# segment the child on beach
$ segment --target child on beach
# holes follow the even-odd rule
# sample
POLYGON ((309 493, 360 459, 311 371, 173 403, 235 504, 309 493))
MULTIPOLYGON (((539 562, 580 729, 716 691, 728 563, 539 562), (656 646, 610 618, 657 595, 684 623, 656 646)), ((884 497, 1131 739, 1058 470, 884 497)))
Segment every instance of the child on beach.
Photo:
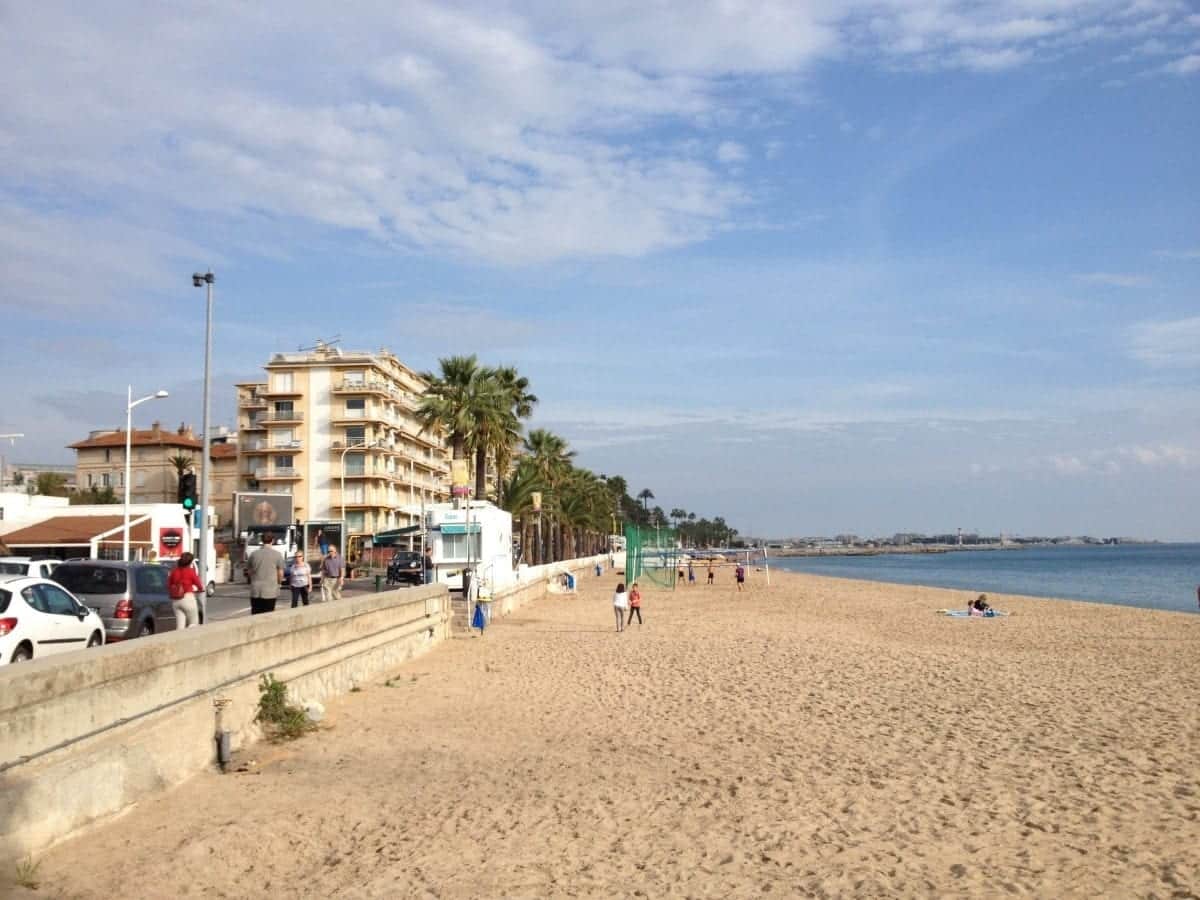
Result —
POLYGON ((687 577, 688 585, 691 586, 695 584, 696 580, 693 563, 689 560, 687 567, 687 577))
POLYGON ((740 562, 735 569, 735 575, 737 586, 737 591, 741 592, 744 588, 745 576, 745 568, 740 562))
POLYGON ((980 594, 974 602, 968 606, 968 614, 983 615, 990 609, 990 605, 988 604, 986 594, 980 594))
POLYGON ((624 629, 624 619, 625 611, 628 605, 628 596, 626 592, 624 583, 619 583, 613 596, 613 606, 615 614, 617 632, 622 632, 624 629))
POLYGON ((627 624, 631 624, 635 613, 636 613, 640 627, 643 622, 640 606, 641 596, 637 583, 632 583, 629 594, 629 611, 627 624))
POLYGON ((707 584, 710 585, 714 584, 714 568, 712 562, 710 558, 707 565, 707 584))

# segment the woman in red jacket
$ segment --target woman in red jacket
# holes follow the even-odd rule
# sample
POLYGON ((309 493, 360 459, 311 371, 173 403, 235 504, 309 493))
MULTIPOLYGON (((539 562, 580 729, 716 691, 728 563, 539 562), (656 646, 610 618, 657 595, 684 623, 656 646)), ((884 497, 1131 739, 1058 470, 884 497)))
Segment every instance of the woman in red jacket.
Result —
POLYGON ((172 570, 168 577, 168 593, 173 602, 177 630, 198 624, 198 611, 196 595, 204 590, 203 586, 196 571, 192 566, 194 555, 186 552, 179 558, 176 568, 172 570))

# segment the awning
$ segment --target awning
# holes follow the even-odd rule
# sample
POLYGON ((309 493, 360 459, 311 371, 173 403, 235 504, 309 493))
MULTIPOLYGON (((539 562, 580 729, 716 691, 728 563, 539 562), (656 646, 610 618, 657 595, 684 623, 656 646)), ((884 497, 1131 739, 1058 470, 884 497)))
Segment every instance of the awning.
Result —
MULTIPOLYGON (((89 547, 91 540, 99 538, 101 544, 114 543, 120 545, 123 539, 123 515, 99 515, 95 516, 55 516, 36 524, 19 529, 4 535, 4 541, 10 548, 27 547, 89 547)), ((150 516, 143 514, 131 517, 130 528, 130 544, 149 544, 151 540, 150 516)))
POLYGON ((419 533, 422 531, 422 526, 417 525, 407 527, 379 532, 372 536, 372 543, 376 546, 385 546, 392 545, 398 542, 402 539, 406 539, 419 533))
POLYGON ((471 523, 469 526, 465 524, 443 524, 435 530, 439 530, 444 534, 465 534, 469 533, 474 534, 480 533, 481 527, 479 523, 471 523))

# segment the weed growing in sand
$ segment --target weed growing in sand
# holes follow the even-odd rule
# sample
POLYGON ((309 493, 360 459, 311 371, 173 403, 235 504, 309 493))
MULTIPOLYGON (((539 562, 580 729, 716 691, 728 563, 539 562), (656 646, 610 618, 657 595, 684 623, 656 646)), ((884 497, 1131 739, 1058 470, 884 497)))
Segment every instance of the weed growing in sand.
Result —
POLYGON ((315 729, 316 725, 308 717, 304 709, 288 702, 286 684, 275 679, 273 674, 263 675, 260 681, 260 697, 256 721, 263 724, 269 735, 275 740, 293 740, 315 729))
POLYGON ((32 856, 27 856, 16 863, 16 884, 31 890, 37 890, 39 886, 38 872, 42 861, 34 861, 32 856))

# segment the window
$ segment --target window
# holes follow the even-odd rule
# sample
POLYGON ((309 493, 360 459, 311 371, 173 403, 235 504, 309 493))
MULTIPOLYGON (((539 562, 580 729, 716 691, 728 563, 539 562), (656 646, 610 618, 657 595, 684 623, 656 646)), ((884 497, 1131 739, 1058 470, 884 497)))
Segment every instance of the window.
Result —
POLYGON ((39 612, 48 613, 44 596, 41 592, 34 589, 38 586, 34 585, 25 588, 22 592, 22 596, 28 606, 39 612))
POLYGON ((361 371, 348 371, 344 373, 344 382, 346 386, 357 385, 362 385, 364 382, 364 373, 361 371))
POLYGON ((291 456, 285 455, 278 455, 273 458, 274 462, 274 468, 278 474, 290 474, 293 470, 293 461, 291 456))
POLYGON ((366 435, 365 426, 348 426, 345 431, 346 442, 346 446, 354 446, 366 443, 366 435))
POLYGON ((271 390, 275 392, 292 392, 294 383, 292 372, 279 372, 271 374, 271 390))
POLYGON ((362 453, 347 453, 344 458, 344 475, 361 475, 365 474, 365 455, 362 453))
MULTIPOLYGON (((73 593, 80 595, 100 595, 125 593, 127 583, 126 573, 123 568, 68 563, 56 567, 52 576, 53 580, 61 584, 73 593)), ((114 550, 118 555, 123 551, 118 547, 114 550)))
POLYGON ((275 419, 289 419, 294 413, 294 405, 292 401, 278 401, 274 403, 275 419))
POLYGON ((101 487, 111 487, 110 477, 110 473, 102 473, 100 477, 101 477, 101 487))
POLYGON ((92 488, 94 485, 94 479, 92 473, 88 473, 87 478, 87 484, 88 488, 92 488))
POLYGON ((465 534, 447 534, 442 532, 442 558, 448 560, 459 560, 466 561, 468 557, 468 549, 467 538, 471 539, 470 551, 472 559, 479 560, 481 556, 481 534, 477 533, 469 535, 465 534))
POLYGON ((364 502, 364 487, 361 483, 347 485, 344 497, 344 502, 348 504, 360 504, 364 502))
POLYGON ((34 585, 35 590, 41 594, 46 611, 53 615, 77 616, 79 609, 72 597, 59 587, 55 585, 43 584, 34 585))
POLYGON ((135 581, 136 589, 139 594, 167 594, 167 570, 162 566, 148 566, 135 571, 135 581))
POLYGON ((106 448, 104 452, 105 456, 105 462, 111 462, 111 450, 106 448))
POLYGON ((346 418, 361 418, 365 417, 366 402, 365 398, 348 398, 345 402, 346 418))

